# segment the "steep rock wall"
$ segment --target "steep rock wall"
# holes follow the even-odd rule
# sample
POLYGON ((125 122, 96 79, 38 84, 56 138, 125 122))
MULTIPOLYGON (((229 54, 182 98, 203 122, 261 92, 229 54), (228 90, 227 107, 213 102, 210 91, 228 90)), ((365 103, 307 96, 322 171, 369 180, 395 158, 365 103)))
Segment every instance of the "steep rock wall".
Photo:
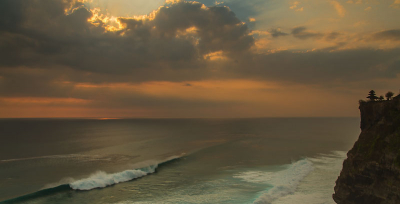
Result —
POLYGON ((342 171, 336 182, 335 191, 333 198, 337 204, 400 204, 400 98, 398 97, 390 101, 360 103, 361 121, 361 133, 358 140, 353 147, 347 154, 348 158, 344 161, 342 171))

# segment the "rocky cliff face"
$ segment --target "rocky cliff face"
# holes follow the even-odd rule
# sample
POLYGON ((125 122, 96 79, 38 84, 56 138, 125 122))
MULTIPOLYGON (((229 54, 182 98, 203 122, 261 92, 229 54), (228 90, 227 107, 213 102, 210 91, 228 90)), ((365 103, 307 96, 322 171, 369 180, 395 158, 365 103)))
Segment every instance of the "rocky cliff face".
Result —
POLYGON ((360 104, 361 118, 361 133, 358 140, 352 149, 347 154, 348 158, 344 161, 342 171, 336 182, 335 191, 333 198, 337 204, 400 204, 400 96, 393 100, 380 102, 369 102, 360 104))

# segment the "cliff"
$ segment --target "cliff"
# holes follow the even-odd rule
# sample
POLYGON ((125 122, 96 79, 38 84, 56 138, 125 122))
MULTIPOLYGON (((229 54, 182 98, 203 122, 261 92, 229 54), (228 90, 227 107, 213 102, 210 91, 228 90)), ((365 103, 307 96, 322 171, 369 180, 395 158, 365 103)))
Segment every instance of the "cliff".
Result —
POLYGON ((390 101, 360 103, 361 121, 361 133, 358 140, 353 147, 347 154, 348 158, 344 161, 342 171, 336 182, 335 191, 333 198, 337 204, 400 204, 400 97, 397 97, 390 101))

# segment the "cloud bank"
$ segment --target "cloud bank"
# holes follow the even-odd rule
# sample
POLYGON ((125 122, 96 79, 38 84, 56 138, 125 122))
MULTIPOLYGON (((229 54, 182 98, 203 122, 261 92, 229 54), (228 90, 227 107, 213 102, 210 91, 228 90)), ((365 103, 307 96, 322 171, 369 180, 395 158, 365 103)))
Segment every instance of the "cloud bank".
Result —
MULTIPOLYGON (((400 49, 379 49, 368 47, 357 47, 345 49, 289 50, 259 53, 254 51, 262 38, 244 22, 242 22, 230 8, 221 4, 208 6, 197 2, 178 1, 170 2, 145 16, 120 17, 109 15, 97 8, 91 8, 85 0, 1 0, 0 5, 0 69, 0 96, 4 104, 23 98, 27 101, 42 103, 34 98, 43 98, 46 103, 55 98, 54 104, 59 104, 58 99, 66 98, 74 105, 102 108, 113 107, 140 107, 144 110, 155 110, 166 104, 172 107, 227 107, 227 103, 236 105, 246 103, 238 98, 225 97, 226 100, 215 100, 204 95, 203 98, 188 98, 175 94, 164 96, 151 94, 153 89, 142 89, 155 82, 180 83, 187 89, 195 89, 196 81, 205 81, 212 83, 234 80, 245 84, 251 81, 271 82, 281 84, 293 84, 309 86, 328 87, 338 82, 345 84, 359 82, 395 79, 400 72, 400 49), (102 97, 102 93, 106 93, 108 100, 102 97)), ((297 26, 286 32, 276 29, 269 29, 270 38, 263 45, 267 50, 271 40, 293 40, 304 41, 317 40, 334 41, 343 34, 334 31, 326 32, 313 31, 304 26, 297 26)), ((400 41, 399 29, 390 29, 373 34, 370 39, 374 41, 400 41)), ((332 0, 333 5, 341 17, 345 17, 345 11, 342 5, 332 0)), ((266 90, 262 85, 255 90, 266 90)), ((239 91, 231 94, 243 93, 239 91)))

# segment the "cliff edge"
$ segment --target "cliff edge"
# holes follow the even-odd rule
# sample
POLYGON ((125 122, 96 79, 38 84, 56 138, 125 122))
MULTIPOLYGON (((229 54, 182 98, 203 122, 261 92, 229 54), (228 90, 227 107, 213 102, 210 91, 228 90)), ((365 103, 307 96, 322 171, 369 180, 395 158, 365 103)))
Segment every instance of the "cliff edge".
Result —
POLYGON ((353 147, 347 154, 348 158, 344 161, 342 171, 336 182, 335 191, 333 198, 337 204, 400 204, 400 97, 397 97, 392 100, 388 101, 364 102, 360 103, 361 121, 361 133, 358 140, 353 147))

